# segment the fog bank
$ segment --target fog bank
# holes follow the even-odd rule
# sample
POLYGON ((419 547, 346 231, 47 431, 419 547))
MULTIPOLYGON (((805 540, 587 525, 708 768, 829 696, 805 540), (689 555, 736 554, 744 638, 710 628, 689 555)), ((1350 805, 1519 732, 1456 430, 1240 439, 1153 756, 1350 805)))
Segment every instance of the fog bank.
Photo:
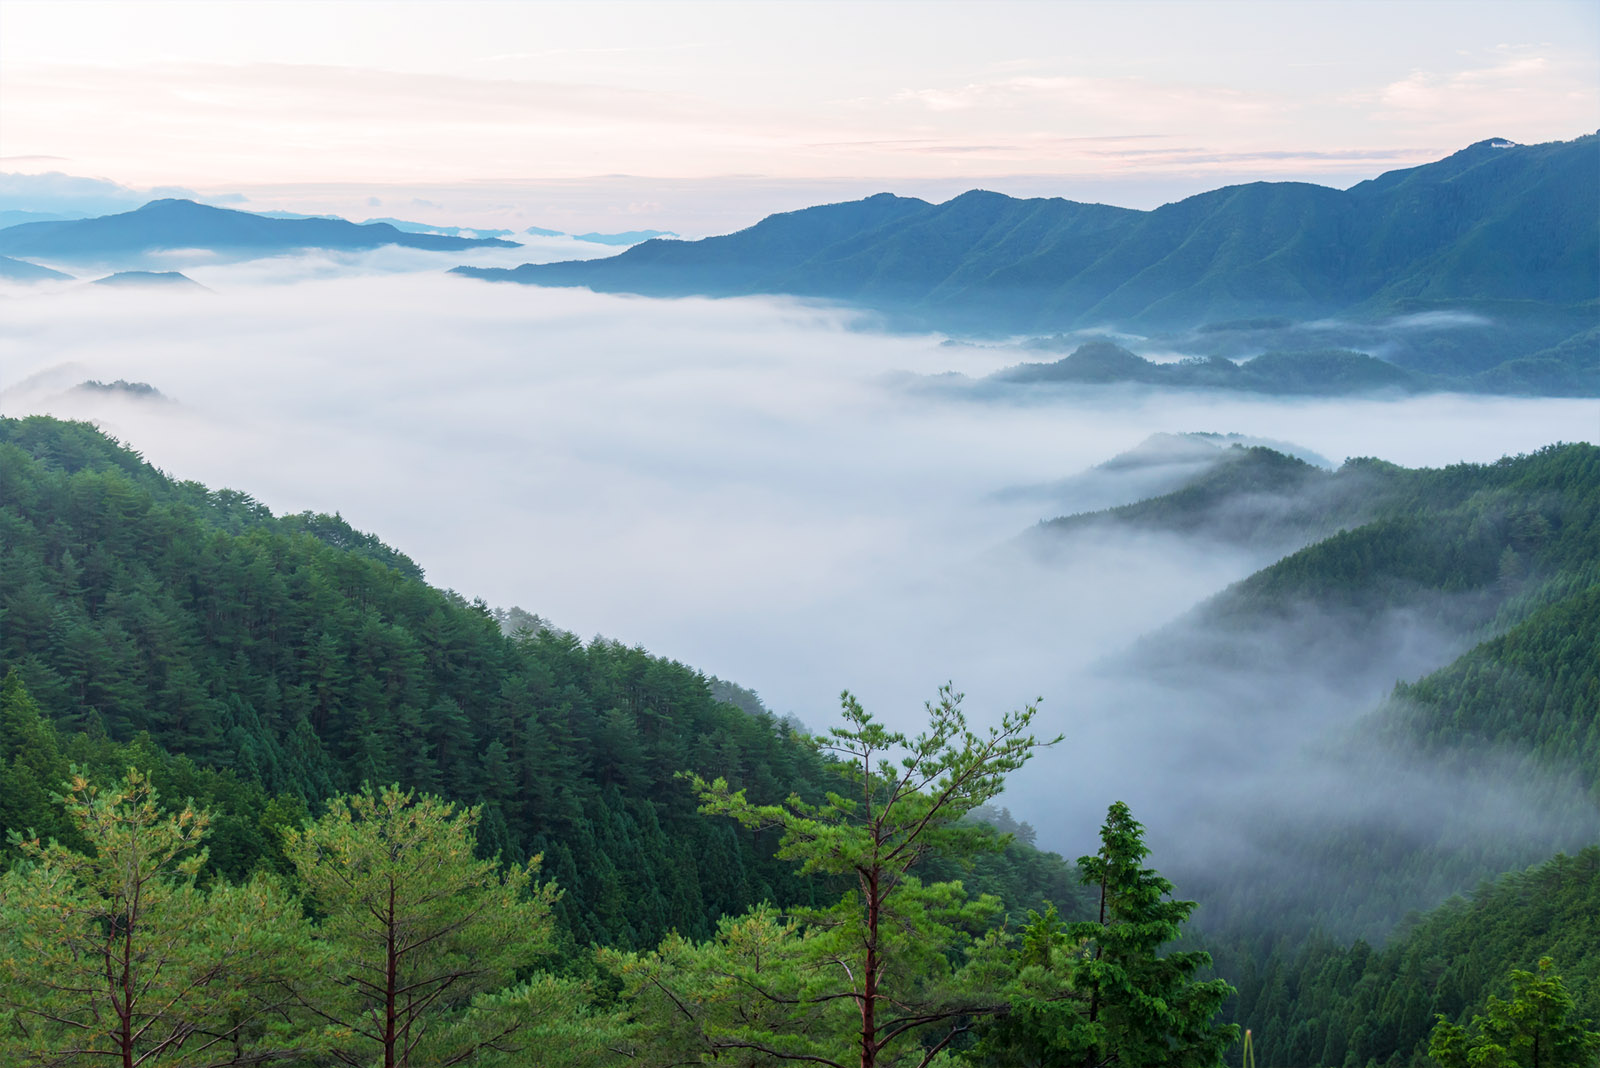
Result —
MULTIPOLYGON (((1164 537, 1083 536, 1048 563, 1007 547, 1022 531, 1075 502, 1004 489, 1056 484, 1162 431, 1216 431, 1286 441, 1333 460, 1368 454, 1410 466, 1480 460, 1597 435, 1595 401, 1436 395, 1390 400, 1298 399, 1108 388, 1050 392, 1015 405, 906 393, 889 384, 891 371, 987 373, 1015 360, 1014 353, 940 346, 941 337, 885 336, 853 313, 780 299, 666 301, 490 284, 416 270, 429 262, 395 249, 360 258, 291 258, 184 268, 211 293, 136 292, 69 286, 10 293, 0 304, 0 412, 93 420, 174 476, 247 491, 277 511, 335 511, 415 558, 433 582, 498 605, 519 605, 576 632, 635 643, 759 691, 770 707, 818 727, 830 722, 842 687, 890 722, 913 728, 939 682, 953 680, 979 721, 1042 695, 1044 731, 1068 737, 1019 778, 1006 803, 1040 829, 1041 845, 1070 850, 1086 843, 1109 799, 1126 797, 1152 826, 1182 806, 1171 784, 1223 773, 1238 752, 1204 744, 1231 703, 1211 695, 1177 708, 1174 692, 1109 678, 1095 665, 1267 561, 1258 554, 1164 537), (149 382, 170 402, 70 388, 85 380, 149 382)), ((1401 673, 1426 669, 1450 643, 1397 625, 1396 656, 1358 678, 1306 688, 1301 714, 1251 729, 1261 752, 1288 759, 1322 723, 1339 723, 1371 705, 1401 673)), ((1100 478, 1086 507, 1115 503, 1115 489, 1100 478)))

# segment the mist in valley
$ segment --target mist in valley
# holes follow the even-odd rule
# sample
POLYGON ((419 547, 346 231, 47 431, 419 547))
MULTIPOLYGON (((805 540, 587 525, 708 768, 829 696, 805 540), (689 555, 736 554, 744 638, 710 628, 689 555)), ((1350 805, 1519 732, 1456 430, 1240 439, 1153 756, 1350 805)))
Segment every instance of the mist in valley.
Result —
POLYGON ((1039 830, 1039 845, 1074 856, 1088 849, 1107 803, 1122 798, 1150 829, 1156 865, 1181 872, 1234 863, 1270 870, 1274 839, 1286 825, 1355 826, 1387 821, 1407 842, 1465 834, 1494 823, 1530 827, 1530 861, 1570 833, 1571 798, 1526 798, 1508 787, 1473 793, 1398 757, 1362 757, 1347 741, 1396 683, 1443 665, 1474 641, 1442 608, 1364 616, 1306 610, 1289 627, 1236 640, 1229 656, 1184 654, 1198 604, 1282 555, 1286 547, 1085 525, 1038 553, 1026 534, 1042 519, 1131 501, 1173 485, 1173 468, 1098 466, 1159 433, 1206 431, 1288 443, 1316 458, 1375 456, 1408 466, 1491 460, 1563 440, 1594 440, 1595 402, 1438 394, 1395 399, 1294 399, 1111 387, 1050 390, 1009 402, 902 389, 901 372, 986 374, 1016 361, 1014 351, 942 346, 943 337, 884 334, 858 312, 782 299, 654 300, 481 283, 437 273, 437 255, 396 250, 182 266, 210 292, 129 291, 67 285, 5 294, 0 329, 0 412, 92 420, 174 477, 248 492, 277 512, 334 511, 416 559, 433 583, 500 606, 518 605, 574 632, 633 643, 758 691, 769 708, 818 729, 831 724, 843 687, 891 725, 913 730, 939 683, 952 680, 977 723, 1041 697, 1040 734, 1065 737, 1013 778, 1004 803, 1039 830), (73 387, 87 381, 149 383, 165 398, 73 387))

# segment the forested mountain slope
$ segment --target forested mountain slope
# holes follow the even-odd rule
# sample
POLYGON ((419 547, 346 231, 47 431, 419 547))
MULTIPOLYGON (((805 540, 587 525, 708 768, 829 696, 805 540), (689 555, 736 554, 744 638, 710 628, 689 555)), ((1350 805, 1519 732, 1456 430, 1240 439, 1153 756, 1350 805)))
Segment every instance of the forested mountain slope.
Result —
POLYGON ((1262 962, 1244 961, 1230 976, 1239 988, 1231 1016, 1252 1029, 1257 1055, 1264 1065, 1429 1065, 1425 1047, 1437 1013, 1462 1023, 1492 994, 1503 997, 1510 968, 1533 969, 1541 956, 1551 956, 1578 1004, 1578 1016, 1600 1020, 1600 859, 1600 846, 1559 857, 1525 871, 1508 874, 1413 920, 1382 949, 1362 942, 1344 946, 1323 938, 1284 944, 1262 962))
MULTIPOLYGON (((1086 529, 1145 530, 1206 537, 1221 543, 1276 552, 1298 549, 1218 595, 1197 610, 1201 622, 1239 626, 1280 620, 1299 605, 1370 610, 1409 604, 1431 593, 1449 597, 1463 632, 1485 625, 1503 608, 1512 613, 1532 611, 1545 589, 1562 596, 1591 580, 1592 565, 1600 558, 1600 447, 1576 442, 1486 464, 1459 464, 1437 469, 1408 469, 1373 458, 1351 459, 1332 472, 1264 447, 1231 446, 1225 462, 1211 466, 1176 490, 1122 507, 1047 520, 1028 535, 1028 543, 1045 548, 1086 529)), ((1501 628, 1515 620, 1499 618, 1501 628)))
MULTIPOLYGON (((1239 635, 1301 630, 1314 649, 1319 635, 1306 622, 1343 620, 1375 642, 1382 632, 1370 624, 1388 614, 1467 644, 1510 626, 1546 600, 1564 597, 1594 580, 1594 562, 1600 559, 1600 447, 1574 443, 1484 465, 1460 464, 1438 469, 1406 470, 1375 460, 1351 460, 1332 476, 1311 475, 1311 495, 1289 495, 1288 525, 1316 538, 1337 526, 1337 530, 1235 585, 1197 609, 1191 632, 1236 641, 1239 635), (1310 507, 1298 513, 1294 507, 1310 499, 1310 507)), ((1232 515, 1241 498, 1237 495, 1217 501, 1210 514, 1232 515)))
POLYGON ((1228 693, 1234 730, 1267 732, 1316 696, 1405 660, 1395 651, 1419 636, 1428 670, 1400 677, 1387 701, 1346 727, 1331 723, 1307 752, 1275 755, 1293 765, 1271 792, 1243 806, 1227 829, 1237 853, 1209 865, 1168 867, 1203 905, 1198 915, 1219 968, 1240 990, 1230 1018, 1252 1029, 1261 1063, 1288 1065, 1422 1064, 1435 1012, 1463 1021, 1503 988, 1508 971, 1552 955, 1587 1016, 1600 1016, 1599 931, 1600 853, 1600 774, 1600 448, 1576 443, 1490 463, 1411 470, 1372 460, 1351 461, 1331 472, 1267 449, 1238 447, 1172 492, 1119 508, 1050 521, 1029 534, 1028 542, 1067 554, 1081 533, 1161 531, 1285 555, 1140 644, 1119 667, 1172 679, 1191 703, 1206 689, 1228 693), (1508 868, 1524 866, 1561 849, 1575 852, 1402 923, 1403 909, 1438 902, 1508 868))
POLYGON ((1390 729, 1443 760, 1463 749, 1491 749, 1527 762, 1530 773, 1571 774, 1600 806, 1600 568, 1590 567, 1571 584, 1577 588, 1565 597, 1555 590, 1541 591, 1552 599, 1505 633, 1478 646, 1451 665, 1412 684, 1397 685, 1390 729))
POLYGON ((1299 739, 1291 744, 1256 743, 1211 810, 1209 829, 1228 838, 1226 861, 1211 850, 1167 868, 1204 905, 1196 919, 1218 939, 1244 941, 1218 955, 1232 962, 1258 957, 1275 937, 1384 937, 1408 909, 1427 907, 1496 873, 1600 840, 1600 524, 1600 448, 1574 443, 1496 462, 1412 470, 1375 460, 1351 460, 1332 472, 1265 448, 1234 446, 1178 489, 1133 504, 1045 522, 1021 543, 1044 556, 1075 553, 1077 540, 1152 534, 1204 540, 1272 562, 1141 641, 1105 669, 1157 687, 1160 698, 1230 737, 1299 739))
MULTIPOLYGON (((821 764, 816 751, 784 723, 712 700, 706 678, 685 666, 604 640, 588 643, 550 628, 508 639, 485 606, 427 586, 412 561, 333 516, 275 517, 247 496, 169 479, 88 426, 38 418, 0 421, 0 674, 11 670, 63 735, 144 745, 229 774, 239 789, 311 803, 367 782, 395 782, 485 804, 483 847, 515 861, 543 851, 545 873, 565 889, 558 910, 576 940, 651 946, 669 929, 704 935, 721 917, 761 900, 806 901, 816 885, 771 856, 774 842, 701 817, 679 770, 728 778, 768 801, 818 789, 821 764)), ((1053 897, 1069 910, 1076 895, 1068 866, 1016 843, 1007 856, 986 862, 976 878, 1020 909, 1053 897)))
POLYGON ((1480 593, 1487 611, 1505 602, 1514 609, 1531 589, 1600 558, 1600 448, 1582 443, 1549 447, 1529 456, 1505 458, 1492 464, 1459 464, 1439 469, 1409 469, 1376 459, 1355 457, 1333 472, 1263 446, 1231 445, 1220 462, 1207 467, 1176 489, 1128 505, 1042 521, 1024 540, 1044 552, 1085 530, 1150 531, 1201 537, 1227 545, 1286 555, 1201 608, 1205 620, 1236 619, 1305 602, 1375 605, 1379 600, 1397 604, 1427 588, 1444 593, 1480 593))
MULTIPOLYGON (((1443 308, 1522 320, 1520 328, 1479 353, 1445 338, 1446 365, 1425 368, 1434 373, 1471 373, 1534 354, 1561 362, 1551 348, 1593 329, 1600 274, 1600 191, 1593 180, 1600 142, 1594 134, 1571 141, 1524 146, 1485 140, 1432 164, 1396 171, 1344 191, 1297 183, 1257 183, 1214 190, 1147 212, 1049 199, 1021 200, 977 190, 938 205, 887 195, 773 216, 739 233, 692 242, 655 240, 608 259, 491 269, 463 267, 458 272, 477 278, 661 296, 787 294, 851 302, 910 325, 978 334, 1044 333, 1112 324, 1145 332, 1269 317, 1300 319, 1426 312, 1443 308)), ((1507 374, 1532 383, 1538 367, 1507 374)), ((1591 345, 1578 358, 1593 362, 1591 345)))
MULTIPOLYGON (((1500 872, 1600 842, 1600 589, 1591 568, 1577 574, 1578 592, 1540 589, 1542 604, 1513 626, 1414 682, 1400 682, 1388 700, 1349 726, 1334 728, 1295 762, 1311 784, 1298 790, 1287 783, 1277 791, 1278 808, 1251 806, 1236 828, 1237 841, 1250 845, 1243 861, 1211 868, 1173 870, 1207 906, 1202 918, 1214 937, 1220 967, 1237 970, 1280 947, 1317 939, 1360 937, 1381 943, 1410 909, 1429 907, 1500 872)), ((1346 661, 1340 669, 1355 674, 1362 668, 1346 661)))
MULTIPOLYGON (((34 418, 0 422, 0 828, 72 836, 49 797, 73 763, 109 780, 130 764, 149 769, 165 797, 191 797, 215 813, 211 864, 225 878, 285 865, 280 836, 336 791, 393 780, 485 806, 480 846, 514 861, 542 851, 544 874, 564 890, 557 908, 569 942, 652 947, 671 929, 699 939, 756 902, 825 903, 839 890, 773 858, 774 838, 702 816, 680 770, 727 777, 760 802, 816 792, 827 779, 823 759, 793 725, 766 715, 752 693, 604 639, 585 643, 542 622, 509 637, 488 607, 428 586, 415 562, 334 516, 276 516, 245 495, 172 480, 87 425, 34 418)), ((1160 531, 1258 552, 1275 561, 1132 650, 1127 661, 1150 678, 1181 677, 1185 701, 1219 700, 1245 737, 1312 700, 1316 687, 1390 666, 1384 643, 1408 626, 1447 636, 1380 708, 1324 741, 1306 783, 1312 804, 1298 808, 1289 792, 1247 802, 1222 848, 1205 865, 1168 866, 1225 978, 1238 984, 1237 1019, 1253 1028, 1263 1064, 1412 1063, 1435 1013, 1475 1012, 1511 968, 1552 954, 1588 1013, 1595 1013, 1594 923, 1600 817, 1600 448, 1576 443, 1490 463, 1412 470, 1365 459, 1331 472, 1263 447, 1231 448, 1170 494, 1036 529, 1031 539, 1066 546, 1083 530, 1160 531), (1574 853, 1399 925, 1396 902, 1433 903, 1564 848, 1574 853)), ((969 871, 924 869, 1001 896, 1013 918, 1050 899, 1068 916, 1085 915, 1073 868, 1017 841, 969 871)))

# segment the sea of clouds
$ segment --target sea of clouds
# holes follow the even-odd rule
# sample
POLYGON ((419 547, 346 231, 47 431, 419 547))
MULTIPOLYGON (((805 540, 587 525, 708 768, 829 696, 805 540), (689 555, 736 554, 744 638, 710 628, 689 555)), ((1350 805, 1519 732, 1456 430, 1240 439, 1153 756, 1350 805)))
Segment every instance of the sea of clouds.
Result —
MULTIPOLYGON (((1174 786, 1236 768, 1242 730, 1258 761, 1282 761, 1373 706, 1399 677, 1414 676, 1453 654, 1450 640, 1397 622, 1393 656, 1346 677, 1307 682, 1292 713, 1272 719, 1260 711, 1289 681, 1235 702, 1223 680, 1196 678, 1194 691, 1106 673, 1105 662, 1270 558, 1169 536, 1084 534, 1047 559, 1014 549, 1015 539, 1039 520, 1074 509, 1070 486, 1053 499, 1011 489, 1057 483, 1162 432, 1213 431, 1286 441, 1331 459, 1372 455, 1410 466, 1480 461, 1596 435, 1594 401, 1432 395, 1399 399, 1299 399, 1111 387, 1038 391, 1011 402, 903 388, 903 372, 985 374, 1015 360, 1015 352, 941 346, 942 337, 883 334, 858 312, 782 299, 664 301, 481 282, 447 275, 433 254, 388 249, 363 255, 286 257, 235 264, 176 261, 205 291, 125 290, 66 283, 0 294, 0 412, 92 420, 175 477, 244 490, 277 511, 335 511, 415 558, 433 583, 497 605, 519 605, 581 635, 614 637, 756 689, 776 712, 826 727, 845 687, 891 724, 913 729, 938 684, 953 680, 979 723, 1041 696, 1042 731, 1066 739, 1017 778, 1007 803, 1040 827, 1041 843, 1077 854, 1113 797, 1126 797, 1153 825, 1194 798, 1174 786), (165 401, 72 389, 88 380, 149 382, 165 401)), ((527 250, 479 253, 472 263, 528 260, 527 250)), ((1084 504, 1109 504, 1105 477, 1084 504)))

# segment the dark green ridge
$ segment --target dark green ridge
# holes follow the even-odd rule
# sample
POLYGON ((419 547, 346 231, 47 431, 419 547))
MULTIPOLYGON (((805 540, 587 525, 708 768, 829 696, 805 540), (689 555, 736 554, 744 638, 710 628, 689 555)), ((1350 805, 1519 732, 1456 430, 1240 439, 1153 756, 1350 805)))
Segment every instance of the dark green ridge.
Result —
POLYGON ((1380 950, 1363 941, 1346 946, 1322 937, 1281 945, 1263 959, 1244 961, 1228 974, 1239 990, 1228 1016, 1250 1028, 1261 1065, 1342 1065, 1427 1066, 1426 1041, 1438 1013, 1460 1024, 1482 1009, 1488 996, 1507 997, 1509 969, 1535 970, 1539 958, 1550 956, 1576 1000, 1579 1017, 1600 1018, 1600 852, 1597 846, 1501 877, 1408 922, 1405 929, 1380 950))
MULTIPOLYGON (((543 853, 545 874, 565 889, 559 910, 572 939, 630 946, 654 945, 669 929, 704 937, 718 920, 759 901, 809 902, 818 885, 772 857, 773 839, 702 817, 678 770, 726 776, 764 801, 817 790, 822 782, 822 758, 786 721, 713 700, 707 678, 690 668, 602 638, 588 643, 549 627, 507 638, 486 605, 426 585, 414 561, 334 515, 275 516, 247 495, 173 480, 89 426, 36 417, 0 422, 0 675, 12 670, 71 748, 96 739, 149 754, 140 764, 179 763, 177 796, 239 795, 236 835, 212 849, 230 876, 272 859, 264 828, 295 804, 310 805, 366 782, 394 782, 485 805, 481 846, 512 861, 543 853)), ((1079 896, 1069 866, 1018 841, 967 877, 1023 911, 1051 899, 1073 913, 1079 896)))

